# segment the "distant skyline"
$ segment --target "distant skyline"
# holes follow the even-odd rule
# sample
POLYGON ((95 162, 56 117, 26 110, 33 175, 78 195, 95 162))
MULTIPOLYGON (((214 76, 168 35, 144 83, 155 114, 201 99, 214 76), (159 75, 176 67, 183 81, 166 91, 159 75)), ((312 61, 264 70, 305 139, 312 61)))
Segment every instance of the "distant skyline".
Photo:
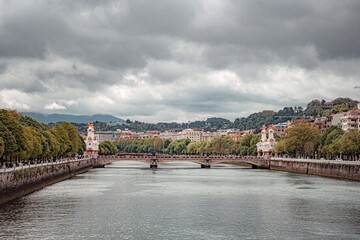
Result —
POLYGON ((348 97, 359 100, 360 92, 360 0, 341 1, 325 0, 314 1, 260 0, 150 0, 86 0, 43 1, 39 0, 0 0, 0 107, 47 114, 58 113, 82 115, 109 114, 122 118, 147 122, 173 121, 180 122, 203 120, 209 117, 221 117, 233 120, 265 109, 278 110, 286 106, 303 106, 314 98, 329 100, 339 97, 348 97))

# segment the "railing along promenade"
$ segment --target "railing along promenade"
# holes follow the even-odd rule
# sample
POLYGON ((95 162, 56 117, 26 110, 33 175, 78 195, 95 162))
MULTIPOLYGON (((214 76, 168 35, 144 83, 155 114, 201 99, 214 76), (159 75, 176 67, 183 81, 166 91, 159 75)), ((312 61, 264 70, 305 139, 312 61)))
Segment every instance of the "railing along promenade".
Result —
POLYGON ((41 166, 45 166, 58 165, 66 163, 74 162, 85 161, 93 158, 89 156, 79 156, 81 157, 76 157, 62 158, 55 161, 49 162, 44 162, 38 163, 36 162, 32 164, 30 163, 25 164, 21 163, 20 162, 18 167, 16 164, 12 164, 15 166, 11 167, 7 167, 4 165, 0 165, 0 173, 6 172, 10 172, 23 169, 35 168, 41 166))
POLYGON ((309 163, 315 163, 334 164, 345 164, 356 165, 360 165, 360 160, 351 160, 353 161, 337 159, 336 160, 328 159, 313 159, 297 158, 285 157, 287 158, 281 157, 272 157, 271 160, 286 161, 304 162, 309 163))

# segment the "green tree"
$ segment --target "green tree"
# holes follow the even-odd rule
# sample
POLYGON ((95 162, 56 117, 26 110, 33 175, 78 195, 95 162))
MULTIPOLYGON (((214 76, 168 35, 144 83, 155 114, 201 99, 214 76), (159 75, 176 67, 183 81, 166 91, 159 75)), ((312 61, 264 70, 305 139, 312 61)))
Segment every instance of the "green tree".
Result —
POLYGON ((22 156, 23 159, 37 159, 41 157, 42 155, 42 150, 41 137, 40 133, 35 130, 34 128, 30 127, 24 127, 24 134, 27 141, 27 148, 24 152, 22 156))
POLYGON ((4 151, 1 157, 2 161, 5 157, 5 160, 7 160, 7 157, 12 155, 18 148, 15 137, 1 121, 0 124, 0 137, 3 139, 4 143, 4 151))
POLYGON ((212 153, 216 154, 227 155, 232 153, 234 148, 235 143, 234 142, 231 138, 230 136, 220 136, 222 137, 218 137, 214 138, 211 142, 212 148, 212 153))
POLYGON ((99 144, 99 155, 113 155, 117 153, 118 151, 118 150, 115 144, 109 141, 104 141, 99 144))
POLYGON ((305 114, 308 116, 316 116, 321 115, 322 111, 322 107, 321 102, 317 99, 315 99, 313 100, 307 104, 307 109, 306 107, 305 114))
POLYGON ((288 154, 305 157, 314 157, 315 151, 315 147, 320 137, 320 134, 318 130, 312 126, 311 126, 304 120, 300 121, 294 122, 293 123, 290 128, 286 129, 286 137, 284 138, 285 144, 285 149, 288 154))
POLYGON ((5 151, 5 144, 2 138, 0 136, 0 156, 1 158, 4 153, 5 151))
POLYGON ((259 134, 249 134, 247 135, 246 135, 241 139, 239 144, 236 146, 237 150, 236 152, 241 155, 243 156, 250 155, 256 155, 257 153, 257 148, 256 144, 259 142, 261 135, 259 134))
POLYGON ((67 122, 65 122, 61 124, 67 133, 70 143, 68 147, 68 152, 67 154, 71 156, 78 152, 78 151, 81 146, 81 138, 75 126, 67 122))
POLYGON ((193 155, 195 154, 199 154, 200 152, 199 153, 201 143, 199 142, 192 142, 188 144, 186 149, 186 153, 193 155))
POLYGON ((49 151, 49 157, 55 157, 59 154, 60 150, 60 144, 57 138, 54 134, 49 128, 48 130, 44 131, 43 134, 45 136, 47 143, 48 141, 49 151))
POLYGON ((335 144, 338 140, 344 133, 344 131, 338 127, 332 126, 323 133, 320 138, 318 146, 318 149, 320 153, 328 158, 332 158, 339 153, 339 149, 337 145, 335 144))
POLYGON ((346 159, 354 160, 355 158, 359 158, 360 148, 360 132, 356 131, 349 131, 344 134, 339 138, 335 144, 335 145, 340 152, 341 153, 346 156, 346 159))
POLYGON ((8 153, 11 159, 12 158, 18 158, 26 151, 27 145, 26 139, 25 139, 22 125, 18 122, 18 119, 22 116, 15 111, 1 109, 0 112, 0 123, 2 123, 11 133, 14 136, 16 144, 13 145, 14 149, 12 149, 11 153, 8 153))
POLYGON ((57 139, 57 140, 59 143, 59 149, 58 156, 66 157, 71 155, 69 153, 72 151, 71 146, 71 144, 68 133, 64 127, 59 123, 57 123, 52 130, 57 139))

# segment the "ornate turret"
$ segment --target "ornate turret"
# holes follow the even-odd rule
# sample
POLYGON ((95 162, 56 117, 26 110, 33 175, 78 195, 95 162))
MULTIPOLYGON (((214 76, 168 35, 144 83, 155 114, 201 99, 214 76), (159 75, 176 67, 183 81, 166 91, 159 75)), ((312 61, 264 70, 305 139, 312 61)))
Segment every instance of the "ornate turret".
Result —
POLYGON ((269 136, 268 140, 271 142, 275 142, 274 133, 273 126, 272 123, 268 129, 269 136))
POLYGON ((92 123, 90 121, 88 124, 87 136, 83 138, 85 139, 84 140, 86 145, 86 151, 83 153, 86 155, 98 155, 98 152, 99 144, 96 138, 95 133, 94 127, 92 123))
POLYGON ((262 127, 261 136, 261 140, 259 141, 263 142, 266 142, 267 139, 266 134, 266 127, 264 124, 262 127))
POLYGON ((264 155, 263 156, 267 157, 271 156, 273 148, 276 143, 276 139, 274 138, 274 134, 273 125, 270 125, 267 132, 267 129, 265 125, 263 125, 262 128, 261 134, 261 138, 259 142, 257 144, 257 148, 258 156, 264 155), (268 138, 267 136, 268 133, 268 138))

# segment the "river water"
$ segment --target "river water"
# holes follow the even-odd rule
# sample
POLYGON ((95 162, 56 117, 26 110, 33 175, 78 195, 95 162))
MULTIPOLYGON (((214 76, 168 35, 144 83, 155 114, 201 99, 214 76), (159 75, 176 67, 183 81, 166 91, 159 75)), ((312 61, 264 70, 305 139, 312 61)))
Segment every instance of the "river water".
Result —
POLYGON ((217 239, 360 239, 360 183, 291 173, 228 166, 223 165, 209 169, 202 169, 196 164, 183 162, 162 164, 157 170, 151 170, 143 163, 123 161, 111 164, 102 169, 94 169, 71 179, 50 186, 0 207, 0 239, 217 239))

